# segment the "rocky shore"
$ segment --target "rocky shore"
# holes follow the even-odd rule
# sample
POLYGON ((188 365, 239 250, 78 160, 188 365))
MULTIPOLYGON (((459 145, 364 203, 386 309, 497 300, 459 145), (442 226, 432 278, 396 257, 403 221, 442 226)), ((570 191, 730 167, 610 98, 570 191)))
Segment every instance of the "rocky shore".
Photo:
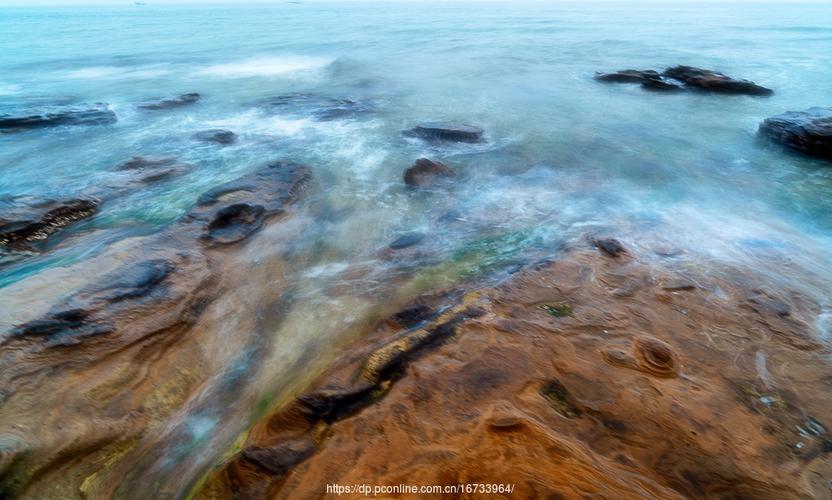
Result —
POLYGON ((411 484, 510 483, 516 489, 504 498, 822 498, 829 494, 832 469, 832 434, 829 430, 831 369, 827 363, 829 347, 817 339, 811 321, 819 305, 791 290, 775 289, 754 273, 736 270, 720 275, 679 270, 672 257, 640 258, 607 241, 577 243, 552 258, 526 267, 497 287, 454 293, 427 295, 376 325, 370 333, 306 391, 256 424, 239 450, 215 470, 198 490, 196 498, 325 498, 327 484, 411 484))

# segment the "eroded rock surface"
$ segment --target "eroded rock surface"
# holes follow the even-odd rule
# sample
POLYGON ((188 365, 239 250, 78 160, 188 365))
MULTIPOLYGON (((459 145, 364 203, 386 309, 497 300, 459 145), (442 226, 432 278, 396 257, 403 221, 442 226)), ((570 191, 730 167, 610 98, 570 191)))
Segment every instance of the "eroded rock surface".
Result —
POLYGON ((824 108, 816 107, 802 112, 787 112, 764 120, 759 127, 759 134, 779 144, 811 156, 832 160, 832 108, 824 108))
POLYGON ((416 304, 384 322, 319 380, 309 392, 255 425, 241 451, 212 474, 196 498, 312 498, 324 495, 327 484, 414 484, 507 483, 514 486, 510 498, 790 498, 824 498, 832 473, 827 416, 831 413, 829 347, 814 338, 809 322, 817 305, 803 298, 794 300, 789 317, 747 308, 746 279, 736 281, 710 275, 694 275, 699 287, 664 288, 680 276, 670 267, 610 258, 585 246, 527 268, 496 288, 472 292, 441 314, 425 303, 416 304), (570 315, 553 315, 539 304, 570 304, 570 315))
POLYGON ((232 131, 224 129, 211 129, 198 132, 194 135, 195 140, 223 145, 231 145, 237 141, 237 135, 232 131))

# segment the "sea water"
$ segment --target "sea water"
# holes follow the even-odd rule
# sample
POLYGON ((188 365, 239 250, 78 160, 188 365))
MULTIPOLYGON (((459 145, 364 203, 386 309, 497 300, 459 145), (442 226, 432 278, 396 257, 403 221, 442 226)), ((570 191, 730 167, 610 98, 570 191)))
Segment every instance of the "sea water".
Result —
MULTIPOLYGON (((394 275, 413 276, 411 293, 427 292, 465 278, 490 276, 594 232, 615 236, 643 258, 658 248, 680 248, 705 267, 745 266, 787 287, 801 288, 825 307, 832 276, 832 165, 767 145, 755 135, 760 120, 785 111, 832 105, 832 5, 820 3, 679 2, 397 3, 292 2, 245 6, 166 6, 149 4, 112 7, 0 8, 0 113, 68 103, 107 103, 119 117, 115 125, 45 129, 0 135, 0 199, 9 204, 23 196, 68 198, 123 181, 115 167, 134 155, 171 155, 194 167, 187 174, 136 190, 108 202, 99 215, 69 231, 84 236, 47 254, 13 258, 0 268, 0 286, 15 285, 49 268, 93 258, 122 237, 158 231, 185 214, 203 191, 281 158, 308 164, 316 180, 297 211, 311 223, 298 232, 291 280, 297 286, 293 317, 280 327, 306 339, 360 319, 363 309, 347 299, 351 291, 387 293, 394 275), (648 93, 637 86, 594 82, 595 71, 663 68, 679 64, 710 68, 772 88, 775 95, 766 98, 685 92, 648 93), (432 144, 404 136, 401 131, 428 119, 461 121, 484 127, 486 141, 478 144, 432 144), (421 156, 443 161, 458 173, 452 187, 425 194, 404 188, 401 173, 421 156), (264 104, 273 98, 300 93, 320 98, 351 99, 366 106, 365 112, 322 121, 314 104, 277 109, 264 104), (420 257, 401 261, 380 258, 380 250, 401 234, 424 232, 420 257), (198 91, 204 98, 195 105, 167 111, 141 111, 137 103, 198 91), (240 136, 234 145, 223 147, 193 141, 195 131, 226 127, 240 136), (344 279, 356 268, 368 270, 363 279, 344 279), (335 293, 333 283, 341 279, 347 284, 335 293)), ((202 409, 198 415, 184 412, 179 428, 194 435, 191 452, 222 422, 235 434, 247 424, 202 409)), ((229 439, 193 454, 203 465, 222 453, 229 439)), ((270 355, 281 360, 294 347, 288 342, 270 355)), ((183 454, 171 452, 159 459, 162 467, 183 454)), ((826 325, 829 311, 823 310, 817 325, 826 325)))

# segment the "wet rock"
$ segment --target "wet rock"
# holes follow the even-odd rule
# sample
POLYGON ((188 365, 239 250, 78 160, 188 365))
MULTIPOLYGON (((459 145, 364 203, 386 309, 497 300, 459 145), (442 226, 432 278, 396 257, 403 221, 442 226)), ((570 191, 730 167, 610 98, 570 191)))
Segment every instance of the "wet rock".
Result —
POLYGON ((11 115, 0 115, 0 132, 11 132, 42 128, 65 126, 83 126, 111 124, 117 122, 117 116, 109 107, 103 104, 83 107, 79 106, 56 108, 47 108, 43 110, 34 110, 17 116, 11 115))
POLYGON ((308 167, 288 162, 273 162, 255 172, 212 189, 200 196, 195 207, 188 215, 189 220, 204 223, 203 239, 219 243, 231 243, 242 240, 260 229, 268 218, 282 213, 287 205, 295 202, 311 178, 308 167))
POLYGON ((431 140, 453 142, 465 142, 474 143, 483 141, 483 129, 477 126, 454 122, 427 122, 418 125, 411 129, 404 131, 405 136, 418 137, 427 140, 431 140))
POLYGON ((138 176, 137 181, 144 183, 151 183, 166 179, 173 176, 181 175, 187 172, 191 169, 190 165, 179 163, 177 158, 169 156, 133 156, 131 159, 117 166, 115 170, 130 172, 135 172, 138 176))
POLYGON ((738 80, 718 72, 710 70, 688 66, 676 66, 667 69, 662 73, 652 70, 626 70, 610 73, 600 73, 595 76, 597 81, 616 83, 640 83, 645 90, 658 91, 676 91, 684 89, 705 91, 726 94, 736 94, 758 96, 772 95, 773 91, 747 80, 738 80))
POLYGON ((281 443, 271 448, 259 447, 254 447, 248 448, 242 451, 239 459, 249 463, 274 475, 280 475, 284 474, 293 466, 299 463, 314 453, 316 447, 313 441, 309 439, 300 439, 281 443))
POLYGON ((18 207, 0 216, 0 245, 17 250, 40 250, 46 245, 51 237, 68 227, 95 214, 99 207, 99 201, 92 199, 72 199, 60 201, 51 200, 38 202, 32 205, 18 207))
POLYGON ((572 418, 581 414, 580 408, 577 407, 567 390, 561 382, 555 379, 550 379, 544 383, 540 390, 540 394, 545 398, 556 412, 567 418, 572 418))
POLYGON ((116 330, 112 320, 114 311, 113 307, 134 306, 136 301, 151 298, 154 293, 159 292, 162 297, 166 294, 162 283, 175 269, 174 264, 164 259, 153 259, 123 266, 115 271, 105 275, 95 284, 77 292, 64 303, 54 308, 43 317, 18 326, 11 333, 11 338, 30 337, 42 337, 44 347, 75 345, 89 337, 110 333, 116 330), (134 304, 125 304, 132 300, 134 304))
POLYGON ((656 71, 652 70, 639 70, 630 69, 609 73, 597 73, 595 77, 596 80, 604 82, 619 83, 642 83, 653 80, 653 81, 661 79, 661 75, 656 71))
POLYGON ((212 129, 210 130, 201 131, 194 134, 194 138, 199 141, 215 143, 221 145, 229 145, 235 143, 237 139, 237 135, 233 131, 222 129, 212 129))
POLYGON ((641 87, 646 90, 665 92, 673 92, 683 90, 681 86, 666 79, 649 79, 641 83, 641 87))
POLYGON ((329 121, 341 119, 355 118, 373 111, 374 107, 371 102, 346 98, 335 98, 312 93, 301 93, 283 94, 267 100, 264 105, 268 110, 288 116, 301 117, 309 116, 320 121, 329 121))
POLYGON ((425 235, 424 233, 417 232, 413 232, 402 235, 389 244, 389 249, 397 250, 406 248, 417 245, 424 239, 425 235))
POLYGON ((153 102, 149 102, 138 105, 139 109, 150 110, 162 110, 173 109, 190 105, 196 103, 201 99, 201 95, 198 93, 186 93, 178 96, 166 98, 153 102))
POLYGON ((222 208, 218 210, 208 226, 205 237, 218 243, 226 244, 240 241, 261 228, 264 222, 265 208, 260 205, 251 205, 247 203, 236 203, 222 208))
POLYGON ((639 369, 655 376, 668 378, 675 377, 678 373, 679 366, 678 357, 674 350, 667 344, 657 339, 650 337, 640 337, 634 341, 634 348, 636 364, 639 369))
POLYGON ((425 321, 434 315, 435 311, 429 306, 420 304, 406 308, 393 315, 394 320, 404 327, 409 328, 416 326, 425 321))
POLYGON ((573 309, 571 305, 565 302, 558 302, 556 303, 545 303, 538 306, 541 309, 545 311, 550 315, 554 317, 565 317, 571 315, 573 311, 573 309))
POLYGON ((712 92, 730 94, 739 94, 757 96, 767 96, 773 94, 772 90, 758 85, 751 81, 745 80, 738 80, 718 72, 711 70, 688 66, 676 66, 665 70, 662 74, 666 77, 681 81, 688 87, 712 92))
POLYGON ((443 163, 423 158, 419 158, 415 164, 406 170, 403 176, 404 181, 407 186, 417 188, 425 188, 434 186, 441 178, 449 178, 454 176, 454 172, 443 163))
POLYGON ((832 160, 832 108, 825 108, 815 107, 802 112, 787 112, 764 120, 759 127, 760 135, 789 148, 812 156, 832 160))
POLYGON ((783 318, 791 315, 791 306, 783 300, 762 290, 756 290, 753 295, 748 298, 746 305, 751 309, 760 314, 773 314, 783 318))
POLYGON ((594 239, 593 244, 601 251, 611 257, 618 257, 626 253, 626 249, 617 239, 611 238, 599 238, 594 239))

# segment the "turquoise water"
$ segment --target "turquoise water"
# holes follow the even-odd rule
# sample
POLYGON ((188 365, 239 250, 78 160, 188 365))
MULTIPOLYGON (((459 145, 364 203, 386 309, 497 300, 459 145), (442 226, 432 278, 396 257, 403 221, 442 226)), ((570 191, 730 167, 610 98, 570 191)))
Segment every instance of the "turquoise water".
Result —
MULTIPOLYGON (((106 103, 119 115, 116 125, 47 129, 0 135, 0 199, 29 195, 66 198, 125 182, 114 167, 134 155, 172 155, 194 167, 187 175, 124 193, 106 202, 100 214, 70 231, 78 236, 45 255, 16 256, 0 269, 0 287, 19 282, 48 268, 91 258, 126 235, 155 231, 183 215, 204 191, 275 159, 290 158, 310 165, 316 179, 307 199, 297 210, 315 223, 300 231, 293 260, 298 310, 346 312, 332 284, 356 268, 384 269, 363 280, 347 281, 355 289, 384 292, 391 275, 412 275, 419 266, 434 266, 424 287, 442 283, 443 268, 462 278, 549 252, 589 231, 613 234, 644 259, 659 248, 682 248, 696 263, 749 267, 786 286, 801 288, 826 308, 832 267, 832 165, 769 147, 756 139, 757 123, 782 111, 832 105, 832 6, 821 4, 627 4, 617 3, 485 4, 352 4, 288 3, 269 6, 223 7, 0 8, 0 110, 67 103, 106 103), (602 85, 591 78, 596 71, 664 68, 678 63, 712 68, 775 89, 769 98, 682 93, 657 95, 629 85, 602 85), (402 136, 401 130, 426 120, 458 120, 483 126, 488 141, 474 145, 432 145, 402 136), (314 105, 275 111, 263 100, 297 92, 361 102, 367 112, 330 121, 316 120, 314 105), (402 171, 422 156, 444 161, 458 172, 460 178, 449 189, 415 195, 402 186, 402 171), (378 251, 402 233, 426 232, 419 259, 380 260, 378 251), (199 104, 170 111, 148 112, 137 109, 139 103, 187 92, 202 93, 199 104), (218 127, 232 129, 241 139, 225 149, 192 140, 195 131, 218 127), (452 210, 458 224, 439 221, 452 210)), ((190 472, 219 455, 246 423, 230 419, 218 413, 193 415, 185 429, 222 423, 231 427, 190 472)), ((303 323, 307 337, 332 325, 303 323)))

